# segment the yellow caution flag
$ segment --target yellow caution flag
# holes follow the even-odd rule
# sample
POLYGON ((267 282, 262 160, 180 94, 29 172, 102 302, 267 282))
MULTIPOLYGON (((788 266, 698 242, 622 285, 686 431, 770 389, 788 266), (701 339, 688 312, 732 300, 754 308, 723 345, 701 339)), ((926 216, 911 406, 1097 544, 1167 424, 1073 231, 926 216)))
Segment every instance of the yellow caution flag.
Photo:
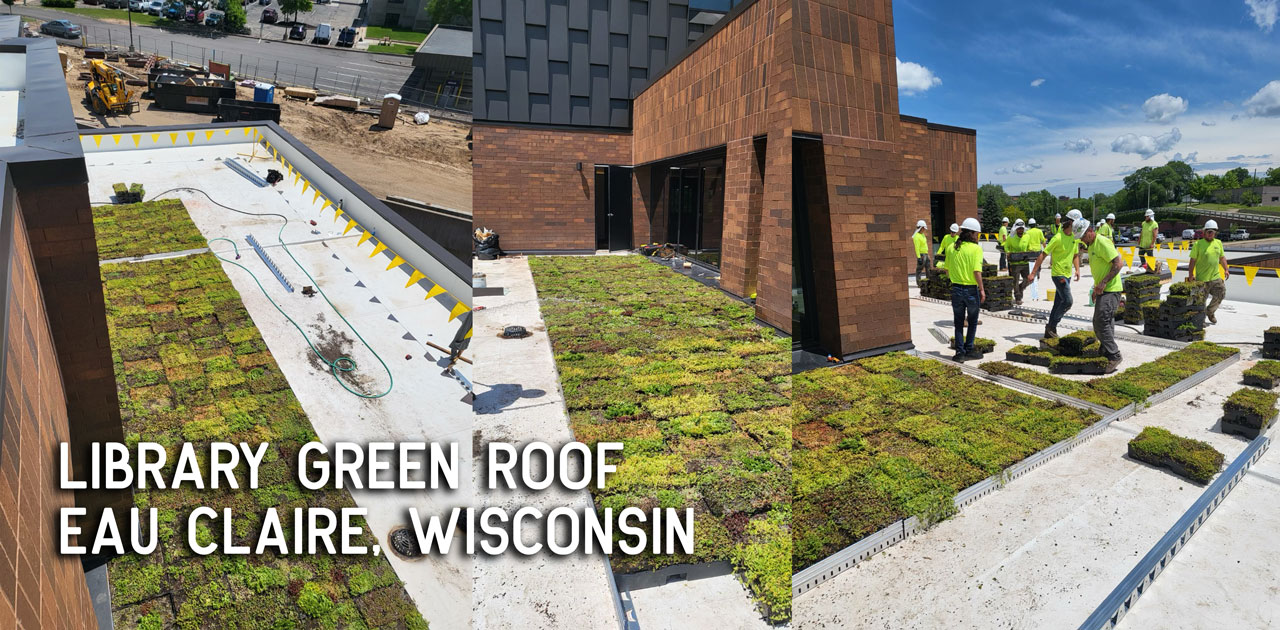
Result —
POLYGON ((114 134, 110 137, 112 137, 114 144, 118 146, 119 143, 121 138, 119 134, 114 134))
POLYGON ((169 135, 171 142, 171 144, 176 144, 178 138, 178 134, 176 133, 170 133, 169 135))
POLYGON ((250 127, 244 127, 243 129, 242 127, 243 135, 248 136, 253 135, 251 134, 255 131, 250 127))
POLYGON ((1153 256, 1149 255, 1144 257, 1145 262, 1146 260, 1147 266, 1151 269, 1156 269, 1157 265, 1157 259, 1153 256))
POLYGON ((362 235, 357 244, 358 246, 361 245, 371 237, 372 233, 366 230, 364 230, 362 235))
POLYGON ((151 138, 152 142, 158 144, 160 136, 160 134, 151 134, 151 138))
POLYGON ((186 136, 189 142, 189 144, 193 144, 194 142, 195 133, 193 132, 187 132, 186 136))
POLYGON ((352 229, 357 226, 357 222, 354 220, 349 220, 346 226, 343 231, 343 236, 352 229))
POLYGON ((231 131, 230 128, 226 128, 225 130, 224 128, 224 134, 225 136, 229 136, 231 131))
POLYGON ((95 143, 95 146, 100 146, 102 140, 102 136, 100 135, 92 135, 93 139, 95 143))
POLYGON ((445 288, 437 284, 428 290, 424 299, 430 299, 445 292, 445 288))
MULTIPOLYGON (((332 205, 332 202, 326 198, 323 204, 322 205, 322 211, 332 205)), ((341 214, 341 211, 338 211, 336 214, 341 214)))
POLYGON ((463 303, 459 301, 453 308, 450 313, 448 320, 451 321, 459 316, 464 313, 468 312, 471 309, 463 303))
POLYGON ((303 187, 302 192, 304 195, 310 185, 310 183, 304 179, 303 180, 303 187))
POLYGON ((136 148, 140 146, 141 134, 132 134, 131 137, 136 148))
POLYGON ((379 254, 387 249, 386 243, 379 242, 378 243, 373 250, 369 256, 371 258, 379 254))
POLYGON ((214 130, 210 130, 206 131, 206 140, 211 140, 215 132, 214 130))
POLYGON ((390 270, 395 268, 404 263, 405 261, 401 256, 395 255, 393 259, 387 267, 386 270, 390 270))
POLYGON ((1175 258, 1167 258, 1165 259, 1171 273, 1176 273, 1178 266, 1180 261, 1175 258))
POLYGON ((1247 284, 1251 286, 1254 279, 1259 269, 1258 267, 1248 266, 1244 266, 1243 269, 1244 274, 1247 284))
POLYGON ((344 214, 341 209, 337 209, 335 212, 334 220, 335 224, 339 218, 340 217, 344 214))
POLYGON ((315 192, 313 198, 313 205, 319 199, 321 192, 317 189, 315 189, 315 192))
POLYGON ((1126 248, 1121 250, 1119 252, 1123 259, 1126 267, 1131 267, 1133 262, 1133 254, 1131 250, 1126 248))
POLYGON ((415 269, 411 275, 409 281, 405 284, 406 289, 426 277, 424 273, 415 269))

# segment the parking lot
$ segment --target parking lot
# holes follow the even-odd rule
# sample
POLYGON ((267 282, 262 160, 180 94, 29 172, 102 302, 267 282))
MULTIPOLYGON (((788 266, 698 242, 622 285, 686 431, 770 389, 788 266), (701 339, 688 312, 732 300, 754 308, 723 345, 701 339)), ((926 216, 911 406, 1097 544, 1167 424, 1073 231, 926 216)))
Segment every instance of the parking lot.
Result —
MULTIPOLYGON (((362 3, 353 1, 336 1, 323 4, 316 2, 311 12, 301 13, 297 16, 297 21, 307 26, 306 41, 309 43, 317 25, 324 23, 329 24, 333 30, 329 45, 333 46, 342 27, 353 25, 361 13, 362 3)), ((268 0, 269 4, 265 5, 256 0, 246 6, 246 24, 256 36, 260 33, 263 39, 286 39, 288 27, 292 22, 293 15, 279 15, 278 20, 277 24, 265 24, 261 22, 262 14, 265 9, 273 9, 279 14, 280 10, 278 0, 268 0)))

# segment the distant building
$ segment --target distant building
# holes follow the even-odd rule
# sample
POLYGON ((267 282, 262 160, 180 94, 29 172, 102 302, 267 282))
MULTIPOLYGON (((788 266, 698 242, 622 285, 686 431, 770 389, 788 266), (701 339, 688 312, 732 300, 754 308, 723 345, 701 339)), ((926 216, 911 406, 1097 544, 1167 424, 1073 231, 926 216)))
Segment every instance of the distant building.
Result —
POLYGON ((426 8, 427 0, 371 0, 368 4, 368 15, 366 25, 425 31, 435 25, 427 13, 426 8))
POLYGON ((436 25, 415 51, 413 59, 414 72, 411 81, 422 93, 406 95, 413 101, 429 105, 470 112, 472 108, 472 33, 470 28, 436 25))
POLYGON ((1218 190, 1210 194, 1213 202, 1220 203, 1237 204, 1242 203, 1242 196, 1248 192, 1258 193, 1262 206, 1280 207, 1280 186, 1262 186, 1258 187, 1248 187, 1218 190))

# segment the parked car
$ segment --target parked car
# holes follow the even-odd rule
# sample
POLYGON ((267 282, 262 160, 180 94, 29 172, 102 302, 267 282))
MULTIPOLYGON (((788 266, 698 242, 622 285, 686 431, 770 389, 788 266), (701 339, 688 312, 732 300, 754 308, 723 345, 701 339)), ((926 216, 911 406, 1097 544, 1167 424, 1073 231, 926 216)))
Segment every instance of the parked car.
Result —
POLYGON ((129 0, 104 0, 103 4, 106 8, 115 9, 126 9, 129 5, 129 0))
POLYGON ((151 15, 159 17, 164 9, 164 2, 160 0, 153 0, 145 6, 145 12, 151 15))
POLYGON ((330 42, 332 29, 330 25, 326 23, 320 23, 317 27, 311 41, 314 44, 323 45, 327 46, 330 42))
POLYGON ((335 46, 347 47, 350 48, 354 46, 357 31, 351 27, 343 27, 340 32, 335 46))
POLYGON ((277 22, 278 17, 277 12, 275 9, 268 8, 263 10, 260 20, 263 23, 269 23, 273 24, 277 22))
POLYGON ((1195 236, 1195 230, 1191 229, 1185 229, 1182 233, 1182 238, 1185 240, 1192 240, 1195 236))
POLYGON ((303 24, 295 24, 289 29, 288 38, 292 40, 306 41, 306 26, 303 24))
POLYGON ((1158 243, 1162 243, 1166 241, 1166 237, 1163 233, 1157 232, 1156 237, 1156 239, 1158 243))
POLYGON ((206 26, 215 27, 221 27, 225 18, 225 13, 221 11, 213 10, 205 12, 203 22, 206 26))
POLYGON ((52 20, 41 25, 39 30, 43 34, 64 38, 79 38, 81 35, 81 28, 67 20, 52 20))
POLYGON ((134 12, 145 12, 146 7, 149 1, 146 0, 129 0, 129 9, 134 12))
POLYGON ((185 12, 184 21, 194 23, 197 21, 197 15, 198 13, 194 7, 188 7, 185 12))
POLYGON ((1247 240, 1252 237, 1247 230, 1243 228, 1239 228, 1230 234, 1229 239, 1233 241, 1243 240, 1247 240))
POLYGON ((165 18, 175 21, 181 21, 185 15, 186 9, 182 3, 178 2, 171 2, 166 7, 163 13, 165 18))

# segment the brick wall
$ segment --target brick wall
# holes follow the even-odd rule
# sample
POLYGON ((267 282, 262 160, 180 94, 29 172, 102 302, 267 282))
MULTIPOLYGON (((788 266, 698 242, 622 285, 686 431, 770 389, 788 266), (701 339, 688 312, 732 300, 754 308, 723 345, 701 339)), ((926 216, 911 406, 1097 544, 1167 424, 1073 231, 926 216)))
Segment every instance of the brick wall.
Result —
POLYGON ((4 405, 0 422, 0 628, 39 630, 54 628, 97 628, 80 561, 75 556, 57 556, 55 532, 58 510, 73 505, 73 494, 56 489, 56 443, 69 440, 67 405, 57 358, 26 229, 19 211, 14 213, 13 249, 10 254, 10 286, 4 380, 4 405))
MULTIPOLYGON (((594 250, 596 246, 594 196, 594 164, 631 165, 631 136, 625 133, 547 128, 486 125, 477 124, 473 129, 473 214, 475 226, 489 227, 500 234, 502 248, 513 250, 594 250), (575 170, 581 161, 582 171, 575 170)), ((643 242, 637 235, 635 242, 643 242)))
POLYGON ((748 296, 757 290, 764 180, 765 142, 748 139, 738 139, 729 142, 726 148, 726 179, 724 209, 724 223, 721 271, 721 287, 737 295, 748 296))
MULTIPOLYGON (((908 230, 919 220, 926 220, 933 236, 941 238, 951 222, 958 222, 964 218, 981 216, 977 207, 976 137, 973 133, 931 125, 922 119, 903 117, 900 124, 901 134, 900 146, 905 168, 904 188, 906 196, 905 208, 908 230), (945 218, 946 225, 933 226, 930 209, 930 196, 932 192, 951 193, 954 207, 945 218)), ((912 252, 908 251, 905 255, 912 259, 912 252)))

